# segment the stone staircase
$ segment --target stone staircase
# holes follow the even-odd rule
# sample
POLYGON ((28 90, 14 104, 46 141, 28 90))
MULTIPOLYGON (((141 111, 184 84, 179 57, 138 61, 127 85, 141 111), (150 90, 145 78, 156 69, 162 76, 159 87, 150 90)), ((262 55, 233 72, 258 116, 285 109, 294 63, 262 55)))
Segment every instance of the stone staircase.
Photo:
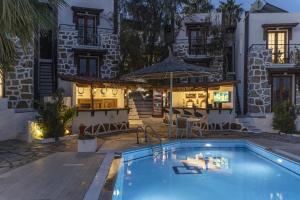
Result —
POLYGON ((138 114, 141 119, 146 118, 152 117, 153 101, 151 96, 145 97, 141 97, 143 96, 139 93, 137 92, 132 94, 131 95, 131 99, 133 100, 137 110, 138 114))
POLYGON ((141 94, 137 92, 130 94, 129 105, 129 106, 131 109, 129 113, 129 123, 132 127, 136 126, 143 125, 143 119, 152 117, 152 110, 153 104, 152 97, 145 97, 143 98, 141 94))
POLYGON ((129 102, 129 107, 130 109, 128 117, 130 127, 132 127, 143 126, 143 122, 140 118, 138 113, 137 110, 134 100, 131 98, 130 97, 128 104, 129 102))

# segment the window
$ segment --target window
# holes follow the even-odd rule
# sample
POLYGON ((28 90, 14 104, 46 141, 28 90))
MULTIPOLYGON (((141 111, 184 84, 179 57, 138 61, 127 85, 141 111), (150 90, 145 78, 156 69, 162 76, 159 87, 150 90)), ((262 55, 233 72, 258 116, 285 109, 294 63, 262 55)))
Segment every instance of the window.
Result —
POLYGON ((205 55, 206 53, 206 47, 208 31, 207 28, 203 27, 191 27, 189 28, 188 29, 189 47, 189 54, 192 55, 205 55))
POLYGON ((78 75, 82 76, 93 77, 98 77, 98 58, 96 57, 86 57, 82 56, 78 58, 78 75))
POLYGON ((287 41, 287 31, 268 31, 268 36, 267 45, 268 49, 272 49, 272 62, 281 64, 288 63, 288 51, 287 46, 288 48, 287 41))
POLYGON ((94 15, 84 14, 78 13, 77 16, 77 20, 76 25, 78 32, 78 41, 80 45, 89 45, 94 46, 92 45, 97 45, 97 40, 98 42, 97 35, 97 27, 96 23, 97 19, 96 17, 98 16, 94 15))
POLYGON ((273 107, 280 103, 285 102, 283 101, 288 101, 292 102, 292 76, 274 76, 272 82, 272 103, 273 107))

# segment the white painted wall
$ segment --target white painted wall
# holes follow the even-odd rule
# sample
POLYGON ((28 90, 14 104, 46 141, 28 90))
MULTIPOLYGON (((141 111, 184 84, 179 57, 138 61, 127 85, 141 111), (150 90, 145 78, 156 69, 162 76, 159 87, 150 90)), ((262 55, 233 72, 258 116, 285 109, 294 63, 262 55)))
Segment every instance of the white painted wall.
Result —
POLYGON ((68 6, 59 9, 58 16, 58 24, 65 24, 72 25, 73 23, 73 12, 71 8, 72 6, 99 9, 105 10, 101 13, 100 18, 100 28, 107 28, 112 29, 113 27, 113 21, 114 1, 112 0, 65 0, 68 4, 68 6))
MULTIPOLYGON (((263 40, 263 30, 262 26, 263 24, 282 23, 300 23, 300 13, 251 13, 249 17, 249 47, 253 44, 265 44, 266 41, 263 40)), ((300 25, 296 26, 298 27, 293 28, 293 39, 289 42, 292 44, 300 44, 300 25)))
POLYGON ((94 126, 98 124, 111 123, 115 123, 128 122, 128 111, 126 110, 119 110, 117 114, 117 111, 107 111, 107 115, 105 112, 106 111, 96 111, 94 112, 94 116, 91 116, 91 112, 87 111, 78 112, 78 116, 74 119, 72 126, 72 129, 73 133, 79 133, 79 126, 82 124, 86 125, 84 126, 88 126, 93 125, 94 126))
POLYGON ((7 109, 5 110, 1 110, 0 113, 0 141, 2 141, 12 139, 20 139, 26 141, 28 136, 27 133, 28 126, 27 128, 28 123, 27 122, 35 119, 36 112, 26 112, 16 113, 14 109, 7 109))
POLYGON ((245 36, 245 14, 243 14, 240 21, 237 25, 237 28, 235 34, 235 69, 237 80, 241 81, 240 82, 237 86, 238 92, 238 96, 240 104, 241 111, 243 112, 244 102, 243 103, 244 91, 244 56, 245 36))

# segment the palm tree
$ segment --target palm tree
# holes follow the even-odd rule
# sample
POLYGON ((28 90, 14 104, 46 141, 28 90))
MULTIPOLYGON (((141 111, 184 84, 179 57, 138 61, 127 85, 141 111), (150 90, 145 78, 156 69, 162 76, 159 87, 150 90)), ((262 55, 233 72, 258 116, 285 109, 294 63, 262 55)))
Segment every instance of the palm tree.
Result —
POLYGON ((209 0, 190 0, 185 3, 183 10, 184 13, 190 15, 188 14, 201 13, 208 13, 214 9, 214 7, 210 2, 209 0))
POLYGON ((34 33, 41 29, 46 29, 51 26, 55 23, 55 16, 53 12, 48 8, 56 8, 62 6, 67 5, 64 0, 48 0, 48 3, 43 3, 39 0, 0 0, 0 11, 1 9, 0 18, 0 69, 1 73, 4 73, 15 61, 17 57, 16 46, 16 40, 19 40, 21 46, 25 52, 28 47, 33 41, 34 33))
POLYGON ((235 0, 227 0, 227 2, 220 1, 220 5, 218 9, 220 11, 223 13, 223 17, 225 18, 225 24, 229 26, 233 26, 235 27, 237 23, 240 19, 241 15, 243 11, 242 4, 236 4, 235 0))

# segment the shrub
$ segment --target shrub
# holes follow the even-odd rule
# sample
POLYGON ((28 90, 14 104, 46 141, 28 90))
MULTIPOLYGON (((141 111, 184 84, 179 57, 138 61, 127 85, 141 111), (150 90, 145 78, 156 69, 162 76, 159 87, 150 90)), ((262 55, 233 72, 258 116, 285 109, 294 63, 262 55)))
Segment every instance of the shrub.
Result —
POLYGON ((280 131, 280 132, 287 133, 293 133, 295 130, 295 121, 296 117, 295 110, 295 106, 289 102, 287 101, 286 101, 279 104, 277 104, 274 108, 274 109, 273 128, 280 131))
POLYGON ((76 109, 73 107, 69 107, 65 105, 64 100, 64 92, 62 89, 58 89, 56 93, 53 96, 51 102, 44 103, 40 103, 40 108, 38 114, 38 123, 43 133, 45 139, 46 138, 54 137, 57 141, 59 137, 65 136, 65 132, 67 128, 71 125, 72 121, 74 118, 76 113, 76 109))

